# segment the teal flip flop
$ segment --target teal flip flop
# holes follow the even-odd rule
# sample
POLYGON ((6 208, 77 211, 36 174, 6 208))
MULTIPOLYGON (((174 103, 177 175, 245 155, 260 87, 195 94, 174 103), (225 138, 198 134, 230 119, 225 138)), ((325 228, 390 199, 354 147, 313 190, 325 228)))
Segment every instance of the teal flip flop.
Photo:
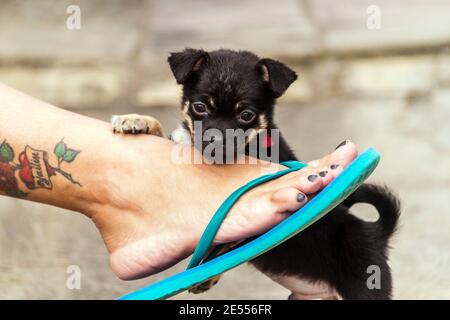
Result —
POLYGON ((219 208, 206 228, 191 259, 187 270, 123 296, 120 300, 151 300, 168 298, 248 261, 260 255, 287 240, 309 226, 329 212, 356 190, 373 171, 379 162, 380 156, 376 149, 370 148, 358 156, 346 169, 325 188, 303 207, 270 230, 251 241, 235 249, 216 257, 205 259, 208 250, 221 224, 234 203, 247 191, 261 184, 297 170, 304 168, 306 164, 295 161, 282 162, 287 169, 271 174, 265 175, 249 182, 232 193, 219 208))

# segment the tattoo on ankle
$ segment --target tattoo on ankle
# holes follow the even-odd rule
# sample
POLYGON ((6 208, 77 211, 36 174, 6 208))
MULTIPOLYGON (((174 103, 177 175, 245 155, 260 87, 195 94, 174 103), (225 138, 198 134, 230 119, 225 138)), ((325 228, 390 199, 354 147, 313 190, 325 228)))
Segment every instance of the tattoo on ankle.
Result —
POLYGON ((15 161, 15 151, 5 139, 0 145, 0 190, 10 196, 22 198, 27 196, 27 194, 36 189, 44 189, 53 190, 52 177, 60 175, 70 182, 81 187, 82 185, 73 178, 71 174, 61 168, 63 163, 70 163, 74 161, 80 152, 79 150, 68 148, 63 139, 54 147, 54 154, 57 158, 57 165, 53 166, 50 164, 48 151, 38 150, 27 145, 17 158, 19 159, 15 161))

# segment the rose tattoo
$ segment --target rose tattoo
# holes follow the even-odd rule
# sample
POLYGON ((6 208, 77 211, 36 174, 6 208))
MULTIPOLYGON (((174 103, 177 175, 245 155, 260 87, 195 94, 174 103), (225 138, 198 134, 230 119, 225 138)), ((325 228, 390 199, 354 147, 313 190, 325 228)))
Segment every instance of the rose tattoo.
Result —
POLYGON ((35 189, 42 188, 51 190, 53 186, 51 178, 59 174, 72 183, 81 187, 81 184, 73 178, 71 174, 61 168, 63 163, 71 163, 76 159, 80 151, 73 149, 67 147, 66 143, 62 140, 55 146, 54 153, 58 161, 57 166, 52 166, 49 161, 48 151, 38 150, 28 146, 18 155, 18 163, 14 162, 15 158, 15 152, 11 146, 5 139, 0 145, 0 190, 11 196, 18 197, 24 197, 31 191, 35 189), (19 179, 27 190, 24 191, 20 186, 19 179))

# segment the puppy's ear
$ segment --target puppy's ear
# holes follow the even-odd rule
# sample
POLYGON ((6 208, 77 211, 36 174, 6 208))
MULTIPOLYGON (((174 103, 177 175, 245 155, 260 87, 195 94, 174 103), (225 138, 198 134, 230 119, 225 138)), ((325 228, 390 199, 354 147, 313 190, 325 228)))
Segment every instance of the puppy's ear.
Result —
POLYGON ((280 97, 286 90, 297 78, 297 74, 292 70, 284 64, 275 60, 266 58, 267 59, 262 59, 257 63, 257 68, 261 75, 263 80, 268 83, 273 93, 276 98, 280 97))
POLYGON ((202 65, 206 62, 209 57, 208 53, 203 50, 200 50, 188 48, 181 52, 175 52, 171 53, 168 59, 169 64, 172 71, 178 84, 183 84, 192 73, 200 69, 202 65))

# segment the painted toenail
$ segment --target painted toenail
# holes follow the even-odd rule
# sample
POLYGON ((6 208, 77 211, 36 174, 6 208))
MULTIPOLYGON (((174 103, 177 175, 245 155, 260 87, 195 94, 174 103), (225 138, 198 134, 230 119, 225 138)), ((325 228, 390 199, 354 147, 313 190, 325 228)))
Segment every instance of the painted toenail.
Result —
POLYGON ((315 181, 318 177, 318 176, 314 174, 315 175, 310 175, 306 178, 311 182, 315 181))
POLYGON ((333 164, 329 167, 333 170, 334 170, 338 168, 339 166, 339 164, 333 164))
POLYGON ((325 177, 328 172, 329 171, 322 171, 320 172, 319 173, 320 178, 321 177, 325 177))
POLYGON ((345 145, 350 142, 348 139, 344 141, 339 144, 335 149, 336 150, 341 147, 345 145))
POLYGON ((300 202, 300 203, 305 201, 306 197, 303 193, 299 193, 298 195, 297 193, 297 201, 300 202))

